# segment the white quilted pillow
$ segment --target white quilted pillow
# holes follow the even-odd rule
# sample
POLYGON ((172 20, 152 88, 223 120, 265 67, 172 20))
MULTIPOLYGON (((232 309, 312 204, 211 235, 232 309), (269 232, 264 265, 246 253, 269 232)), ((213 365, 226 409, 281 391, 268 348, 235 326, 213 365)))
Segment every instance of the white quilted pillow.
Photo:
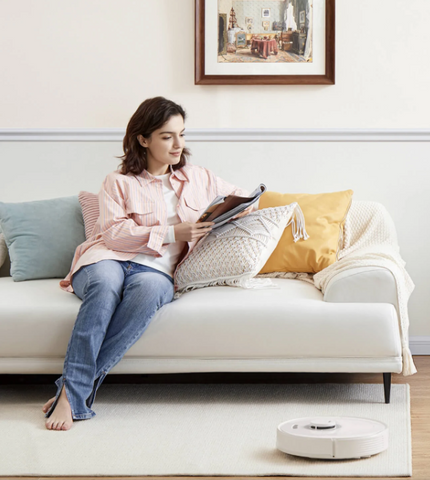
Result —
POLYGON ((6 243, 5 238, 3 233, 0 233, 0 267, 3 265, 7 257, 8 252, 6 243))
POLYGON ((196 244, 191 253, 175 272, 175 300, 187 291, 209 286, 226 285, 247 288, 265 288, 273 283, 268 279, 254 279, 269 258, 278 243, 285 228, 292 222, 294 242, 301 238, 307 239, 308 235, 305 230, 303 214, 298 204, 295 202, 290 205, 261 209, 213 230, 196 244))

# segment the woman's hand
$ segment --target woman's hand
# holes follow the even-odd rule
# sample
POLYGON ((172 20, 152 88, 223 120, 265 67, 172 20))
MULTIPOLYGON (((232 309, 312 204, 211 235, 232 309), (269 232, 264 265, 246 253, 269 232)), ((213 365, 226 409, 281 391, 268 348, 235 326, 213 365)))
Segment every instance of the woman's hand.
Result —
POLYGON ((204 222, 198 223, 185 222, 174 225, 174 229, 175 237, 176 241, 183 241, 192 242, 200 238, 208 233, 212 230, 212 226, 216 223, 212 222, 204 222))

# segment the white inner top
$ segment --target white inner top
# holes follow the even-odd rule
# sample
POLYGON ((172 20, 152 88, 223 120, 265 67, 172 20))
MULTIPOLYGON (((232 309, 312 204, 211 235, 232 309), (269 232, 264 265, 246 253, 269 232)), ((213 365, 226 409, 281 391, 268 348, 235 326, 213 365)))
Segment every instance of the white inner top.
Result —
POLYGON ((163 192, 167 210, 167 223, 169 226, 168 232, 164 240, 164 244, 169 244, 166 251, 162 257, 153 257, 155 256, 139 253, 131 261, 148 266, 161 271, 171 276, 172 277, 178 261, 179 256, 183 249, 186 242, 182 241, 176 241, 174 233, 174 225, 180 223, 181 221, 176 212, 178 202, 178 198, 170 183, 170 177, 171 173, 166 174, 157 176, 155 176, 163 181, 163 192))

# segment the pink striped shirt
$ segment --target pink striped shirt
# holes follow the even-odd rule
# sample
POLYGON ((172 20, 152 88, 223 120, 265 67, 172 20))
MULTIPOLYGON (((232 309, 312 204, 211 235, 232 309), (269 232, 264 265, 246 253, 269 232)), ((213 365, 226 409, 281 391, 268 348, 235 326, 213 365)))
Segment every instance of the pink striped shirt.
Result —
MULTIPOLYGON (((72 275, 84 266, 108 259, 124 261, 131 260, 139 253, 161 257, 169 245, 163 243, 168 231, 166 205, 164 199, 162 181, 145 170, 139 175, 130 174, 124 175, 115 170, 107 175, 98 194, 100 213, 91 236, 76 248, 70 271, 66 278, 60 281, 60 286, 63 290, 73 293, 71 282, 72 275)), ((225 181, 206 168, 189 163, 176 171, 171 168, 170 182, 178 198, 177 213, 182 222, 195 223, 208 205, 218 195, 226 196, 230 194, 248 196, 249 192, 239 188, 225 181)), ((181 264, 190 253, 197 241, 188 242, 188 251, 177 265, 181 264)), ((256 204, 252 204, 243 214, 256 210, 256 204)))

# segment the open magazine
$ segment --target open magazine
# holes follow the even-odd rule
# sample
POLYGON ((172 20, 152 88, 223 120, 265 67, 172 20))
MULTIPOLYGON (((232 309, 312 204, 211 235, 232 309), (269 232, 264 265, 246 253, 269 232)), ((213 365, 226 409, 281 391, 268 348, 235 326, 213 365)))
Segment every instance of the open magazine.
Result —
POLYGON ((249 197, 243 197, 234 195, 222 196, 217 196, 206 209, 196 223, 205 222, 214 222, 212 229, 214 229, 224 224, 247 208, 258 200, 261 195, 266 191, 266 187, 264 184, 260 184, 251 194, 249 197))

